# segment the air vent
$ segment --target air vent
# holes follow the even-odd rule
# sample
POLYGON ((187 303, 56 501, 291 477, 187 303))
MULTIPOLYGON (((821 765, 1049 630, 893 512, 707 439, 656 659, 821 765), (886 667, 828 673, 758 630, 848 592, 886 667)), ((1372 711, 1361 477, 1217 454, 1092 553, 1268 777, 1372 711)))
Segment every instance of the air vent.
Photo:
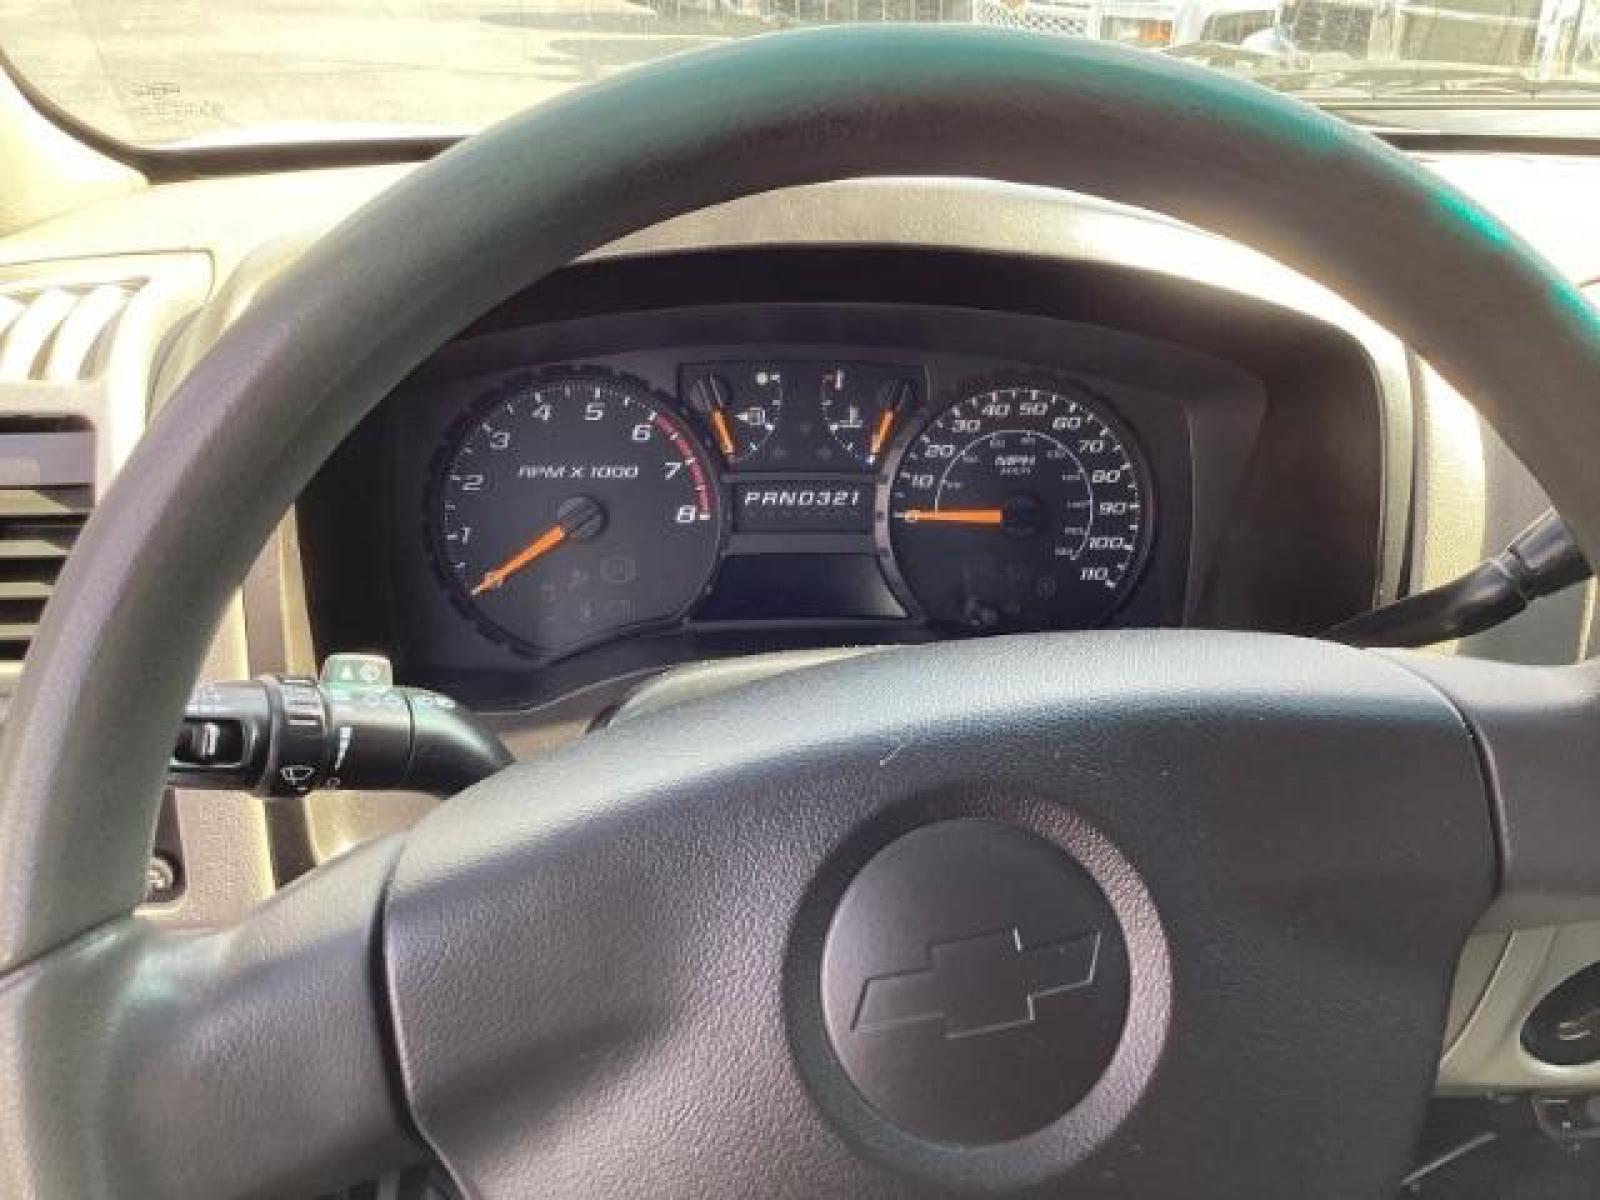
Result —
POLYGON ((84 421, 68 417, 0 417, 0 689, 14 682, 62 566, 92 508, 95 454, 93 431, 84 421))
POLYGON ((137 443, 157 395, 161 356, 175 329, 201 307, 211 283, 211 261, 203 254, 181 252, 0 264, 0 720, 57 579, 93 505, 137 443))
POLYGON ((0 290, 0 383, 71 383, 92 380, 102 371, 118 320, 143 281, 125 281, 0 290))

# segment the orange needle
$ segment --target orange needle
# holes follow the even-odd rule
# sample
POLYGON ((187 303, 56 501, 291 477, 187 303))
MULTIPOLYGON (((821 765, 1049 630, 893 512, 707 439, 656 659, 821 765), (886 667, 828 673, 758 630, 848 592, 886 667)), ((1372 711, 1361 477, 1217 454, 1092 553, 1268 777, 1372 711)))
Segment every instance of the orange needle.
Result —
POLYGON ((709 414, 710 423, 716 435, 719 447, 725 458, 732 459, 736 452, 736 448, 726 414, 721 408, 713 408, 709 414))
POLYGON ((558 523, 542 533, 500 566, 487 572, 470 593, 475 597, 487 591, 498 589, 507 579, 562 542, 567 536, 567 530, 558 523))
POLYGON ((886 444, 893 426, 895 413, 893 409, 885 409, 881 413, 869 445, 869 458, 875 460, 886 444))
POLYGON ((927 522, 996 526, 1003 524, 1003 511, 999 508, 991 509, 954 509, 948 510, 910 509, 901 514, 902 519, 911 523, 927 522))

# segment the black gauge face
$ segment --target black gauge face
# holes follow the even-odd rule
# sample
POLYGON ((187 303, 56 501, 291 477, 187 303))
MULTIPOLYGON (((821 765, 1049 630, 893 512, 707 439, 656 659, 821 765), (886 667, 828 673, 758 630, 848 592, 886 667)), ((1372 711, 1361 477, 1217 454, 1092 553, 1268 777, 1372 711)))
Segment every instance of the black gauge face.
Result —
POLYGON ((1110 616, 1138 572, 1151 534, 1150 489, 1136 445, 1100 402, 1071 384, 1041 382, 979 391, 940 411, 905 449, 890 482, 885 517, 890 566, 931 621, 976 629, 1095 626, 1110 616))
POLYGON ((707 440, 727 464, 739 464, 759 454, 778 427, 783 411, 784 381, 780 370, 755 368, 743 363, 689 368, 686 372, 687 403, 704 425, 707 440))
POLYGON ((876 466, 881 460, 901 422, 910 412, 916 401, 915 385, 908 379, 873 365, 838 364, 824 371, 821 381, 821 407, 824 420, 832 437, 851 459, 866 466, 876 466))
POLYGON ((708 457, 681 422, 639 381, 617 375, 519 376, 484 395, 442 449, 432 490, 431 517, 441 566, 458 598, 482 625, 542 659, 554 658, 627 630, 677 620, 706 589, 718 553, 722 528, 721 507, 708 457))

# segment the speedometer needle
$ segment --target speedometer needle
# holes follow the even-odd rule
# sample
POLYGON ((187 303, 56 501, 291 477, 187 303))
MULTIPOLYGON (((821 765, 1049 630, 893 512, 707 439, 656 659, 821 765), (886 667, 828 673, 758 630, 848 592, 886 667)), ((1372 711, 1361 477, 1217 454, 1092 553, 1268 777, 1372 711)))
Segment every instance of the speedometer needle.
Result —
POLYGON ((952 509, 946 510, 924 509, 908 509, 901 514, 901 518, 909 523, 947 523, 968 525, 1001 526, 1004 518, 1003 510, 999 508, 987 509, 952 509))
POLYGON ((511 577, 560 544, 570 539, 584 540, 597 534, 605 523, 605 512, 598 503, 587 497, 580 496, 565 501, 558 511, 558 521, 525 545, 522 549, 498 566, 486 572, 469 594, 474 597, 499 588, 511 577))

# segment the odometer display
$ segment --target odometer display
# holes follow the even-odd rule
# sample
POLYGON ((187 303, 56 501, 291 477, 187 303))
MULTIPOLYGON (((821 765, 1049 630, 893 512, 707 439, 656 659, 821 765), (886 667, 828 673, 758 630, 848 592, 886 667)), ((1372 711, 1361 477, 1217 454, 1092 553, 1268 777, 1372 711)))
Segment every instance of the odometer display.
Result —
POLYGON ((1116 608, 1139 569, 1150 537, 1150 488, 1136 445, 1102 402, 1076 386, 1060 382, 1032 381, 975 391, 939 412, 907 445, 890 482, 884 517, 889 564, 914 601, 932 621, 979 630, 1090 627, 1101 624, 1116 608))
POLYGON ((625 632, 682 618, 707 586, 721 545, 722 511, 707 455, 680 419, 640 381, 616 374, 519 375, 493 388, 477 403, 440 451, 429 512, 441 567, 456 597, 486 630, 545 660, 625 632))

